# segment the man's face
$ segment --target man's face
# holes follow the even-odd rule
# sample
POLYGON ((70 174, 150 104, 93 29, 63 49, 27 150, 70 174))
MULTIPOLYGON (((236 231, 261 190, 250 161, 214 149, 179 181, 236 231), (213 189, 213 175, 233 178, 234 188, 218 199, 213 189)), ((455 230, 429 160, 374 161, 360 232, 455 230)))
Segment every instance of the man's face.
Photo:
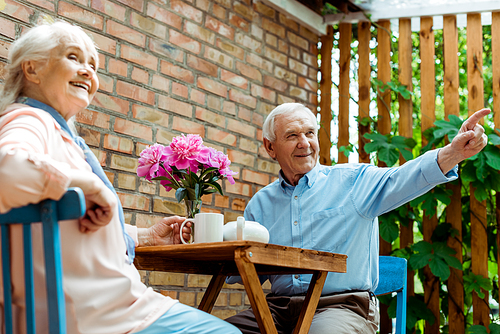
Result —
POLYGON ((315 125, 305 111, 299 110, 293 112, 279 115, 275 119, 275 128, 276 140, 272 143, 264 137, 264 145, 269 155, 279 163, 285 177, 290 184, 296 185, 302 176, 314 168, 318 160, 319 146, 315 125))

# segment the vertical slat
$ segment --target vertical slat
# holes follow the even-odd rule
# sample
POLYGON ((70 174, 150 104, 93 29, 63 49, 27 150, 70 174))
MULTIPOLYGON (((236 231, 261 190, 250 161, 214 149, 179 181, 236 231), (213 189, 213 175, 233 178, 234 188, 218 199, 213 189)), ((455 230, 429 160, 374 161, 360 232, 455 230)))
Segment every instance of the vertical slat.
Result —
MULTIPOLYGON (((492 15, 492 58, 493 80, 493 112, 495 129, 500 128, 500 29, 500 12, 494 12, 492 15)), ((500 194, 496 194, 496 208, 497 230, 497 259, 500 259, 500 194)), ((500 278, 500 265, 498 268, 498 274, 500 278)), ((498 301, 500 301, 500 296, 498 301)))
MULTIPOLYGON (((391 81, 390 53, 391 51, 391 42, 390 21, 386 20, 376 22, 380 25, 377 30, 377 40, 378 44, 377 49, 377 69, 378 79, 385 83, 391 81)), ((388 89, 382 92, 379 91, 377 100, 378 116, 378 131, 382 134, 390 133, 391 129, 390 102, 390 91, 388 89)), ((380 333, 387 333, 392 332, 392 322, 387 313, 387 306, 381 303, 380 310, 380 333)), ((391 245, 380 237, 380 255, 389 255, 393 247, 391 245)), ((380 167, 386 166, 384 162, 379 162, 380 167)))
POLYGON ((44 250, 46 269, 46 279, 49 315, 49 330, 51 334, 58 334, 66 332, 65 304, 62 280, 62 269, 61 250, 59 225, 57 220, 56 201, 46 201, 42 203, 42 218, 43 234, 44 250))
POLYGON ((3 285, 4 295, 4 311, 5 333, 13 333, 12 305, 11 282, 10 248, 9 227, 8 225, 1 225, 0 231, 1 230, 2 270, 3 285))
POLYGON ((332 77, 331 75, 332 69, 331 60, 332 62, 333 34, 333 27, 328 25, 327 34, 321 37, 321 80, 320 84, 321 98, 320 103, 321 125, 318 136, 319 136, 320 150, 320 163, 324 165, 331 165, 330 149, 331 147, 331 122, 332 118, 331 103, 332 77))
MULTIPOLYGON (((370 27, 371 25, 369 21, 363 21, 358 23, 358 41, 359 39, 358 50, 359 61, 358 68, 358 86, 359 84, 358 112, 359 120, 369 117, 370 97, 371 80, 370 51, 369 43, 371 38, 370 27)), ((363 125, 358 122, 358 132, 359 162, 368 163, 370 162, 370 156, 364 150, 364 146, 367 139, 363 138, 364 134, 369 132, 369 125, 363 125)))
POLYGON ((31 228, 31 224, 23 224, 23 240, 24 262, 25 295, 26 305, 26 318, 27 334, 33 334, 36 332, 35 311, 34 280, 33 259, 32 245, 31 228))
MULTIPOLYGON (((450 115, 454 115, 459 116, 459 87, 458 42, 458 33, 456 15, 443 16, 444 60, 444 101, 445 117, 448 121, 450 115)), ((451 268, 451 274, 448 280, 448 299, 449 329, 450 333, 454 333, 461 334, 465 333, 464 300, 463 271, 451 268)), ((451 203, 446 209, 446 222, 450 224, 459 234, 448 238, 447 245, 456 252, 455 257, 462 263, 462 223, 461 200, 461 188, 460 179, 453 184, 449 183, 446 185, 447 189, 452 191, 451 203)))
MULTIPOLYGON (((421 63, 421 113, 422 133, 428 128, 432 127, 435 120, 435 69, 434 52, 435 48, 434 44, 433 21, 432 17, 421 17, 420 43, 421 63)), ((424 268, 424 274, 426 278, 424 284, 424 298, 428 307, 434 315, 436 319, 433 325, 426 321, 425 330, 425 334, 438 334, 440 325, 439 316, 440 305, 439 302, 439 281, 431 272, 428 266, 424 268)), ((431 242, 431 237, 437 225, 437 216, 429 218, 424 214, 423 223, 423 232, 425 241, 431 242)), ((427 144, 424 137, 423 144, 427 144)))
MULTIPOLYGON (((481 14, 467 14, 467 56, 468 94, 468 103, 469 115, 484 107, 484 92, 482 74, 482 35, 481 14)), ((471 230, 471 270, 477 275, 488 277, 488 258, 487 231, 486 227, 487 223, 486 201, 478 201, 475 197, 472 185, 470 190, 471 230)), ((473 293, 473 324, 482 325, 489 326, 489 293, 484 290, 485 296, 483 299, 479 298, 476 293, 473 293)))
MULTIPOLYGON (((406 85, 408 90, 413 91, 412 80, 412 54, 411 19, 399 19, 399 80, 401 84, 406 85)), ((412 99, 405 100, 400 94, 398 98, 399 100, 399 134, 404 137, 411 138, 413 137, 413 116, 412 99)), ((400 225, 400 248, 404 248, 412 244, 413 244, 413 226, 414 222, 410 219, 407 226, 400 225)), ((409 270, 407 273, 407 289, 409 295, 413 295, 414 289, 414 272, 409 270)), ((406 162, 402 156, 400 158, 400 164, 406 162)))
MULTIPOLYGON (((350 95, 349 90, 350 80, 349 76, 351 52, 352 26, 350 23, 340 23, 339 28, 340 35, 339 44, 340 53, 339 66, 339 129, 338 148, 349 145, 349 105, 350 95)), ((344 154, 339 152, 338 157, 338 163, 348 163, 348 157, 344 154)))

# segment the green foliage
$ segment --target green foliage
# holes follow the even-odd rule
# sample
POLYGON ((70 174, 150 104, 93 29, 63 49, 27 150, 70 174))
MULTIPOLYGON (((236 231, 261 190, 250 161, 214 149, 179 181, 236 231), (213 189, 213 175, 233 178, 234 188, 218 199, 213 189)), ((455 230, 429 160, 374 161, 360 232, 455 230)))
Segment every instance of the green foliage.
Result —
POLYGON ((415 147, 416 143, 414 139, 400 136, 383 135, 378 133, 367 133, 363 136, 367 139, 371 140, 371 142, 367 143, 364 148, 367 153, 377 152, 378 160, 385 162, 389 166, 393 166, 398 161, 400 154, 402 155, 405 160, 409 160, 413 159, 412 149, 415 147))
MULTIPOLYGON (((481 325, 475 325, 468 328, 466 333, 469 334, 487 334, 488 332, 486 327, 481 325)), ((489 325, 490 334, 500 334, 500 325, 493 323, 489 325)))
POLYGON ((484 292, 480 290, 482 289, 486 291, 492 291, 492 284, 489 278, 486 278, 480 275, 477 275, 471 272, 467 273, 469 274, 463 276, 465 292, 468 293, 475 291, 480 298, 484 298, 485 296, 484 292))
POLYGON ((429 264, 432 273, 443 281, 447 280, 450 274, 450 267, 462 270, 462 265, 456 257, 450 256, 456 253, 455 251, 448 247, 445 243, 441 242, 430 243, 425 241, 420 241, 411 247, 414 253, 409 257, 409 266, 415 270, 421 269, 429 264))

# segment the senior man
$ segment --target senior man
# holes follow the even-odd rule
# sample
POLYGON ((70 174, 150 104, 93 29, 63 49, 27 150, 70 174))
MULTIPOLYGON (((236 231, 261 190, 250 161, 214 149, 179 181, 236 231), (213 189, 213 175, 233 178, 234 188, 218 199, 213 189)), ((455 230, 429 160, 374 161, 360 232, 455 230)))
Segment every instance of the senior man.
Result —
MULTIPOLYGON (((318 163, 319 145, 317 135, 318 127, 315 115, 305 106, 295 103, 285 103, 274 109, 267 118, 263 126, 264 146, 269 155, 280 164, 279 179, 259 191, 251 200, 245 210, 245 219, 262 223, 270 231, 270 243, 316 250, 348 254, 347 273, 329 273, 309 333, 326 334, 376 333, 379 321, 376 300, 373 294, 378 282, 379 233, 377 216, 392 210, 425 193, 437 185, 457 178, 457 163, 476 154, 488 143, 483 128, 478 124, 479 120, 490 112, 487 108, 477 112, 464 122, 458 134, 448 146, 431 151, 399 167, 391 168, 380 168, 367 164, 345 164, 333 166, 323 166, 318 163)), ((268 278, 271 283, 271 293, 266 297, 279 333, 291 333, 295 327, 312 275, 272 275, 260 278, 262 282, 268 278)), ((227 319, 244 333, 260 333, 254 314, 251 308, 227 319)), ((229 277, 228 283, 237 283, 240 277, 229 277)))

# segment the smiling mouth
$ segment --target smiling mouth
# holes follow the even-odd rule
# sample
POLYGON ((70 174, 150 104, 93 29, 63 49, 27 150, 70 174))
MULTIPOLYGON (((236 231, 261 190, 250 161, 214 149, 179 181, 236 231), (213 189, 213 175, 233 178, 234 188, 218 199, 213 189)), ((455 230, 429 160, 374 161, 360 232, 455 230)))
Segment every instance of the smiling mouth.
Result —
POLYGON ((70 82, 70 84, 76 87, 82 88, 83 89, 88 92, 90 89, 90 85, 86 84, 87 83, 77 82, 70 82))
POLYGON ((299 158, 308 157, 311 155, 312 155, 312 153, 309 153, 305 154, 300 154, 294 155, 299 158))

